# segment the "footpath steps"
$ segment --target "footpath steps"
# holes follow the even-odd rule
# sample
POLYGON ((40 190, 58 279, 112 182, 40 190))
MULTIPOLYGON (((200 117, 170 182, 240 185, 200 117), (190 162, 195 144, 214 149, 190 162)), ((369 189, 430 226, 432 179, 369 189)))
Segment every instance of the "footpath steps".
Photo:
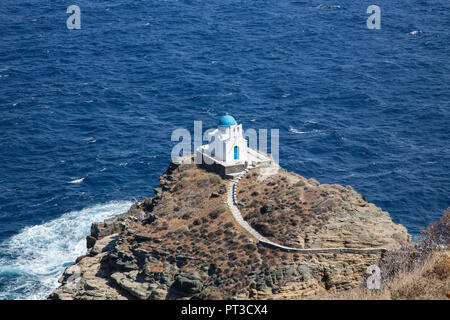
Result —
POLYGON ((227 204, 234 218, 239 224, 242 227, 258 240, 258 244, 261 245, 286 251, 293 251, 301 253, 360 253, 372 253, 383 252, 387 250, 386 248, 309 248, 303 249, 284 246, 273 242, 263 236, 249 225, 243 218, 237 206, 237 183, 254 167, 248 167, 241 173, 232 179, 228 186, 227 200, 227 204))

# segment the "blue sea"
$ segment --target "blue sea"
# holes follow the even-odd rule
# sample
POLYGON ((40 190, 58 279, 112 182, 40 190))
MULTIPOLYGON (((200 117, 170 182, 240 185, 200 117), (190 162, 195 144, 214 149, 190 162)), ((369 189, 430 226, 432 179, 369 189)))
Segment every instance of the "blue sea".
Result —
POLYGON ((450 4, 449 0, 417 1, 276 0, 177 0, 84 0, 62 1, 2 0, 0 7, 0 299, 43 299, 58 285, 57 280, 64 269, 85 252, 85 236, 89 234, 90 224, 125 211, 136 200, 151 196, 170 159, 172 131, 180 127, 193 131, 193 120, 202 120, 204 129, 216 126, 220 115, 231 113, 245 128, 280 130, 280 164, 287 169, 324 183, 350 185, 391 215, 394 222, 404 224, 412 235, 440 216, 450 204, 450 4), (81 8, 81 30, 70 30, 66 27, 67 7, 74 4, 81 8), (381 7, 381 30, 369 30, 366 25, 368 6, 373 4, 381 7))

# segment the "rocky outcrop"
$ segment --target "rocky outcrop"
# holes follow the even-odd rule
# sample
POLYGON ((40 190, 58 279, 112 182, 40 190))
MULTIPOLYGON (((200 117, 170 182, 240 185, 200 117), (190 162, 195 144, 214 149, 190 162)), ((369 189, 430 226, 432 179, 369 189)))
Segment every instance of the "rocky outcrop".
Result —
POLYGON ((410 240, 404 227, 393 223, 388 213, 368 202, 365 197, 358 193, 350 186, 345 187, 338 185, 320 184, 314 179, 306 179, 294 173, 283 170, 274 171, 269 168, 258 168, 253 170, 237 183, 236 199, 241 214, 248 223, 270 241, 284 246, 301 249, 330 248, 352 248, 357 249, 368 248, 396 247, 400 243, 410 240))
MULTIPOLYGON (((65 271, 60 279, 61 285, 50 295, 50 299, 268 299, 297 299, 320 296, 325 293, 346 291, 359 285, 367 266, 376 263, 380 256, 380 252, 342 253, 323 252, 307 254, 296 252, 287 252, 259 245, 258 240, 236 222, 226 203, 228 182, 213 173, 205 171, 192 164, 171 164, 160 180, 160 187, 155 189, 155 196, 135 203, 128 212, 92 225, 91 234, 87 239, 87 253, 65 271)), ((248 222, 274 240, 301 248, 344 246, 348 247, 394 247, 409 240, 406 229, 393 223, 387 214, 365 200, 353 190, 338 186, 329 187, 293 174, 288 175, 283 169, 272 170, 270 174, 261 169, 250 170, 247 177, 238 184, 238 197, 239 208, 248 222), (330 194, 335 196, 331 201, 330 194)))

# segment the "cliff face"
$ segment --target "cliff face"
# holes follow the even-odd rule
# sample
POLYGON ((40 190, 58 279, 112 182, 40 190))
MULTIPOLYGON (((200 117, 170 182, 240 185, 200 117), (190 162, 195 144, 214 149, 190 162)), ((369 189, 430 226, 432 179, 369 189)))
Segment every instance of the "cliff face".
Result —
MULTIPOLYGON (((359 286, 366 267, 377 262, 381 253, 318 253, 306 254, 282 251, 258 245, 257 240, 236 223, 226 203, 228 183, 216 174, 207 172, 193 165, 171 163, 167 171, 160 178, 160 188, 155 189, 155 197, 136 202, 128 212, 92 226, 91 233, 87 240, 88 250, 86 255, 78 258, 76 264, 67 268, 60 280, 61 286, 50 295, 50 299, 223 299, 237 298, 264 299, 295 299, 315 297, 332 292, 338 292, 359 286)), ((410 240, 405 228, 392 222, 388 214, 371 204, 349 187, 333 185, 321 185, 313 179, 307 179, 276 167, 250 170, 238 184, 238 206, 249 224, 274 242, 299 248, 338 247, 394 247, 410 240)))

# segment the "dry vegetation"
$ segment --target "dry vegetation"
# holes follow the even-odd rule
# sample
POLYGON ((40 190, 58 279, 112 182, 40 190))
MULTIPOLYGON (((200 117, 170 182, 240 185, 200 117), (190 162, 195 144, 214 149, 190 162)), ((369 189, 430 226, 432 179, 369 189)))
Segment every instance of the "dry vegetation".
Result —
MULTIPOLYGON (((299 247, 303 246, 305 239, 299 239, 299 227, 315 232, 326 223, 335 204, 334 198, 324 190, 319 189, 317 181, 313 179, 309 181, 300 177, 295 180, 290 179, 285 175, 279 173, 271 175, 263 181, 257 182, 261 175, 260 169, 254 169, 238 184, 238 202, 244 218, 254 228, 266 237, 281 244, 299 247), (322 205, 316 200, 320 194, 322 205)), ((308 246, 308 239, 306 239, 306 246, 308 246)))
POLYGON ((450 298, 450 252, 448 248, 450 240, 450 211, 448 208, 442 217, 439 221, 431 223, 426 230, 422 230, 418 238, 416 243, 412 243, 397 250, 389 251, 379 260, 378 265, 380 266, 382 278, 381 286, 379 290, 367 290, 365 284, 365 278, 359 288, 350 291, 340 295, 327 297, 334 299, 388 299, 397 300, 402 299, 406 300, 425 299, 446 299, 450 298))
MULTIPOLYGON (((169 257, 186 257, 185 261, 179 261, 178 266, 189 272, 202 268, 206 269, 209 275, 209 282, 215 283, 217 291, 210 290, 208 298, 220 299, 239 295, 241 289, 255 286, 247 275, 258 268, 268 269, 272 266, 281 264, 281 253, 257 246, 256 241, 248 236, 233 219, 225 202, 226 196, 226 182, 217 175, 195 167, 180 166, 170 174, 170 180, 164 186, 165 190, 151 212, 159 218, 147 224, 135 224, 128 229, 126 241, 122 243, 122 248, 133 251, 141 249, 158 252, 169 257), (132 237, 132 235, 149 235, 144 243, 140 237, 132 237)), ((155 267, 169 270, 170 260, 155 267)), ((284 255, 284 263, 292 262, 292 254, 289 259, 284 255)))
POLYGON ((345 187, 338 185, 320 184, 314 178, 306 179, 294 173, 287 172, 282 169, 267 174, 266 169, 252 169, 237 185, 237 198, 241 213, 247 222, 264 236, 277 243, 292 247, 303 248, 332 247, 393 247, 402 242, 407 242, 408 237, 405 227, 393 224, 388 214, 367 201, 364 196, 360 195, 351 186, 345 187))
MULTIPOLYGON (((315 270, 315 280, 310 280, 312 291, 318 292, 324 289, 336 292, 352 288, 360 276, 368 261, 376 261, 376 256, 338 255, 301 255, 257 246, 255 239, 251 238, 234 220, 226 204, 226 182, 217 175, 195 167, 180 166, 161 177, 162 192, 152 207, 152 214, 157 215, 157 219, 148 224, 138 224, 128 228, 128 236, 122 247, 135 252, 141 249, 158 253, 161 262, 152 267, 153 277, 157 277, 158 273, 173 274, 182 270, 189 273, 194 273, 204 269, 208 277, 202 280, 209 290, 204 291, 196 298, 220 299, 240 296, 253 297, 249 292, 269 287, 270 293, 274 297, 283 292, 284 280, 273 280, 274 274, 283 273, 287 270, 306 267, 315 270), (140 234, 152 235, 144 242, 133 236, 140 234), (178 269, 170 267, 172 257, 178 257, 176 262, 178 269)), ((343 201, 365 207, 367 202, 350 187, 346 188, 338 185, 320 185, 316 180, 288 174, 283 170, 260 181, 262 176, 259 169, 254 169, 244 178, 239 186, 239 202, 246 203, 246 199, 252 199, 244 208, 245 217, 254 227, 264 234, 282 243, 293 244, 285 239, 298 238, 299 231, 307 230, 313 234, 311 244, 306 237, 306 245, 314 244, 314 237, 320 236, 318 231, 328 224, 328 219, 343 201)), ((288 299, 303 297, 304 289, 297 294, 294 289, 290 294, 279 297, 288 299)), ((304 239, 300 245, 305 245, 304 239)))

